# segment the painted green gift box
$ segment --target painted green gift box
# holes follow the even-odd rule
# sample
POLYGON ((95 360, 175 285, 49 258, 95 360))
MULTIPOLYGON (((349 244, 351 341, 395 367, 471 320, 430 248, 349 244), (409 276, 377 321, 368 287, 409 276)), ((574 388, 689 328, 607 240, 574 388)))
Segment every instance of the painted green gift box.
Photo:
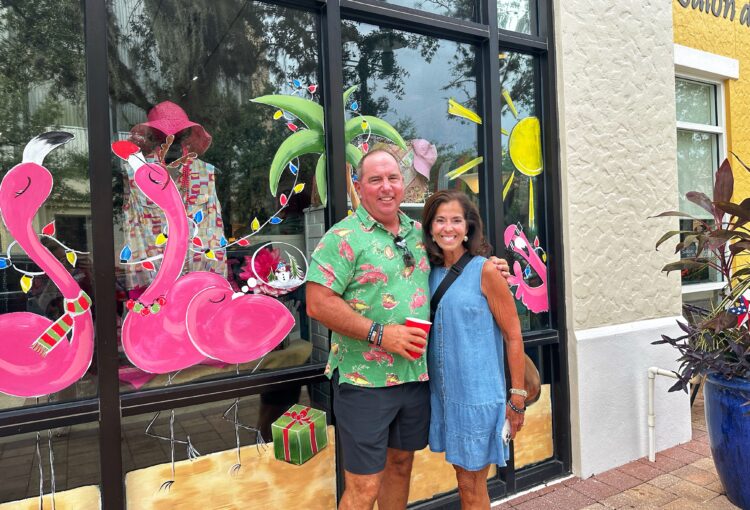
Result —
POLYGON ((327 446, 326 412, 301 405, 295 404, 272 424, 272 434, 275 458, 296 465, 301 465, 310 459, 319 451, 327 446))

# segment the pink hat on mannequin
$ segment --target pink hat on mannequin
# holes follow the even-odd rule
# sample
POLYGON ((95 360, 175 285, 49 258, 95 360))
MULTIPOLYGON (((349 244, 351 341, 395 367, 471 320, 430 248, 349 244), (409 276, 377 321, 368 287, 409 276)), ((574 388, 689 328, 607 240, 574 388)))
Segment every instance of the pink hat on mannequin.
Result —
POLYGON ((416 171, 428 179, 430 178, 430 171, 437 158, 437 151, 436 146, 424 139, 415 139, 410 142, 413 149, 413 166, 416 171))
POLYGON ((170 101, 164 101, 154 106, 147 114, 148 121, 134 126, 130 132, 135 141, 147 137, 149 130, 154 129, 159 131, 165 135, 176 135, 187 128, 191 131, 182 142, 183 147, 200 155, 206 152, 212 141, 211 135, 199 124, 191 121, 181 107, 170 101))

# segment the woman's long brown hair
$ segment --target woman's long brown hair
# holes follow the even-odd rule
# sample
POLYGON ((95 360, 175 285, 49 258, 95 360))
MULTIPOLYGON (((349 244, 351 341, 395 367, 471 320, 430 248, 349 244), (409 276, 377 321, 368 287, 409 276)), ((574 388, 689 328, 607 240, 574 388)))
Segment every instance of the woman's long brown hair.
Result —
POLYGON ((432 240, 431 225, 437 213, 438 208, 443 204, 456 200, 462 208, 467 226, 467 233, 468 241, 463 242, 464 246, 471 255, 477 255, 486 256, 491 252, 491 248, 484 238, 482 221, 478 209, 465 193, 454 189, 436 192, 428 198, 423 209, 422 221, 424 241, 429 260, 433 266, 444 266, 444 256, 440 247, 432 240))

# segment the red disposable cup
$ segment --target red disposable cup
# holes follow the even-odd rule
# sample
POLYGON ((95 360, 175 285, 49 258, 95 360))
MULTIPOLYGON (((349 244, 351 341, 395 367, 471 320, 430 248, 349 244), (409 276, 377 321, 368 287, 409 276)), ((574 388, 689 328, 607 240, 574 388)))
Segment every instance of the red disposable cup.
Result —
MULTIPOLYGON (((407 317, 405 324, 408 327, 415 327, 421 329, 428 335, 432 324, 430 321, 420 319, 411 317, 407 317)), ((417 353, 412 351, 408 351, 413 359, 418 359, 421 355, 421 353, 417 353)), ((412 342, 412 345, 419 347, 423 347, 421 346, 412 342)))

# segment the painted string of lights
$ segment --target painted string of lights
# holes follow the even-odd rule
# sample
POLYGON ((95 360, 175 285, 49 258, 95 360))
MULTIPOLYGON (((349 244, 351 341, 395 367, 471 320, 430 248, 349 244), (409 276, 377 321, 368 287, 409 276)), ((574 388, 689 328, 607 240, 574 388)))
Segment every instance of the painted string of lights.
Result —
MULTIPOLYGON (((221 236, 218 247, 207 246, 198 235, 199 225, 204 219, 204 213, 200 210, 187 218, 193 227, 188 250, 193 253, 201 254, 208 259, 215 260, 217 251, 224 251, 236 245, 243 247, 250 245, 249 239, 256 235, 267 225, 277 225, 282 223, 281 213, 288 207, 290 198, 294 195, 301 193, 305 187, 305 183, 298 183, 300 164, 298 158, 294 158, 285 165, 295 178, 288 193, 279 195, 279 208, 262 224, 256 216, 250 223, 251 233, 229 242, 225 236, 221 236)), ((119 253, 119 260, 122 265, 138 265, 149 271, 156 271, 154 262, 163 258, 163 253, 142 259, 132 261, 132 249, 126 244, 119 253)), ((166 167, 174 166, 175 162, 168 164, 163 160, 175 137, 170 135, 157 154, 156 161, 166 167)), ((155 238, 155 246, 162 247, 166 245, 168 238, 168 225, 155 238)), ((180 164, 186 163, 196 156, 193 152, 179 159, 180 164)))
MULTIPOLYGON (((0 270, 11 269, 21 274, 20 285, 24 293, 28 293, 32 286, 34 277, 47 274, 43 271, 28 271, 21 268, 16 264, 13 263, 13 258, 11 253, 13 248, 19 244, 14 240, 7 247, 5 257, 0 257, 0 270)), ((44 226, 38 237, 48 239, 54 242, 65 250, 66 259, 72 267, 76 267, 79 255, 89 255, 91 252, 79 251, 69 247, 60 241, 55 237, 56 233, 55 220, 44 226)))

